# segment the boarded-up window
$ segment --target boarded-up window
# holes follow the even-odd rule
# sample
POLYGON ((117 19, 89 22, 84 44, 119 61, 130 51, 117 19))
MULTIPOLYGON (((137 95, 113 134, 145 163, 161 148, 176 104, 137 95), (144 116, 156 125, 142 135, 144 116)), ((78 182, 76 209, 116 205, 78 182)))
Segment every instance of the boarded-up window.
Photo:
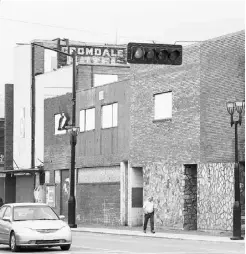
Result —
POLYGON ((94 87, 100 86, 111 83, 119 81, 118 80, 118 75, 104 74, 94 74, 94 78, 93 83, 94 87))
POLYGON ((163 93, 154 95, 154 118, 155 120, 168 119, 172 118, 172 92, 167 92, 163 93))

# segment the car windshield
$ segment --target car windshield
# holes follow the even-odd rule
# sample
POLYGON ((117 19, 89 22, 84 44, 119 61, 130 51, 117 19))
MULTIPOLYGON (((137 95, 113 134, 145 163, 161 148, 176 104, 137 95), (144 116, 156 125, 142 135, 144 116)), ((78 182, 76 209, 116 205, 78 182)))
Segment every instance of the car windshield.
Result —
POLYGON ((20 207, 14 207, 14 215, 13 213, 14 218, 12 218, 16 221, 36 220, 57 220, 59 219, 55 212, 49 207, 47 206, 22 206, 20 207))

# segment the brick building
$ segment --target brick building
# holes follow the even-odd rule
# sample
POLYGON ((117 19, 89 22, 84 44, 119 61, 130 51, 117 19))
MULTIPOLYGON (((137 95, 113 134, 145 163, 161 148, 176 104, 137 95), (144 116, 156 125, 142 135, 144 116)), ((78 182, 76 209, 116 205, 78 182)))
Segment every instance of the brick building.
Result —
MULTIPOLYGON (((82 197, 77 202, 77 207, 81 207, 77 211, 77 219, 85 222, 102 223, 120 223, 120 187, 120 163, 129 158, 129 114, 125 114, 129 109, 128 99, 126 92, 128 83, 125 83, 125 78, 129 72, 129 66, 96 66, 78 65, 78 85, 80 88, 77 92, 77 117, 78 122, 84 109, 88 115, 87 110, 91 110, 96 119, 90 123, 92 126, 83 125, 87 131, 83 131, 82 123, 78 123, 81 131, 77 140, 76 152, 77 184, 76 195, 82 197), (101 123, 100 118, 102 105, 111 105, 110 102, 117 102, 119 107, 122 111, 117 127, 101 129, 101 123), (85 75, 89 77, 93 76, 91 71, 95 74, 106 73, 106 75, 117 75, 119 82, 96 87, 91 90, 91 78, 85 79, 85 75), (99 94, 104 98, 99 101, 99 94)), ((70 157, 70 143, 69 134, 63 131, 62 133, 56 132, 55 123, 55 117, 64 111, 66 115, 71 116, 71 94, 69 93, 59 97, 45 99, 44 112, 45 117, 44 122, 45 137, 44 142, 44 161, 46 175, 49 175, 46 170, 47 169, 51 170, 49 183, 56 183, 56 193, 62 194, 61 198, 57 196, 56 208, 61 213, 67 215, 68 190, 66 184, 69 179, 70 157)))
MULTIPOLYGON (((244 51, 245 37, 244 31, 189 46, 184 48, 183 63, 180 67, 131 66, 133 78, 131 85, 131 109, 130 113, 131 125, 130 160, 131 166, 143 167, 144 185, 144 195, 153 195, 158 205, 158 210, 156 214, 156 223, 160 225, 203 230, 232 230, 232 211, 234 196, 233 176, 234 160, 234 131, 230 126, 230 117, 226 109, 226 101, 245 100, 245 55, 244 51), (158 95, 168 100, 168 96, 172 98, 172 109, 164 119, 156 119, 154 105, 158 103, 158 95)), ((245 145, 244 124, 239 129, 239 149, 242 175, 244 171, 244 149, 245 145)), ((244 182, 244 176, 240 179, 244 182)), ((244 203, 244 196, 241 201, 244 203)))
MULTIPOLYGON (((84 63, 77 66, 76 118, 80 131, 76 148, 76 177, 77 223, 109 223, 135 226, 142 224, 142 203, 147 196, 152 195, 157 206, 155 220, 156 226, 177 228, 207 230, 232 230, 232 210, 234 198, 234 131, 230 126, 230 118, 226 109, 226 101, 244 100, 245 96, 245 32, 242 31, 192 45, 183 48, 183 64, 179 66, 133 65, 112 66, 88 64, 84 63), (95 85, 97 75, 117 75, 117 82, 95 85)), ((62 96, 44 100, 44 161, 47 184, 54 185, 56 190, 55 208, 61 213, 67 215, 67 203, 69 186, 70 150, 69 135, 65 131, 57 133, 56 118, 62 111, 71 116, 71 93, 62 96)), ((244 149, 245 145, 244 124, 238 128, 241 181, 242 205, 244 218, 244 149)))

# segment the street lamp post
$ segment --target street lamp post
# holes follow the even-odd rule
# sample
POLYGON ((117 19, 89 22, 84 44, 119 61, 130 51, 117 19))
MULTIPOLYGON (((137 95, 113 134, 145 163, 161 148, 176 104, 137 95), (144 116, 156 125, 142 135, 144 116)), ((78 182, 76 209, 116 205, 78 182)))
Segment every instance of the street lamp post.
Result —
POLYGON ((76 215, 75 217, 76 210, 75 189, 75 149, 77 141, 77 136, 79 128, 75 126, 76 124, 76 57, 77 55, 75 50, 72 54, 71 54, 52 48, 35 43, 31 43, 33 50, 35 45, 36 46, 37 46, 60 53, 64 55, 72 57, 73 61, 73 66, 72 87, 72 125, 67 129, 70 133, 71 155, 71 159, 70 180, 70 193, 68 203, 68 223, 71 228, 75 228, 77 227, 76 222, 76 215))
POLYGON ((241 102, 227 102, 226 104, 228 113, 230 114, 231 118, 231 127, 232 127, 234 123, 235 127, 235 155, 234 176, 234 193, 235 193, 233 209, 233 237, 229 238, 232 240, 240 240, 244 238, 241 235, 241 214, 240 193, 240 180, 239 169, 238 148, 238 134, 237 130, 238 124, 241 125, 242 121, 242 113, 245 107, 245 102, 243 101, 239 101, 241 102), (235 121, 234 119, 233 121, 233 115, 236 109, 239 115, 239 119, 235 121))
POLYGON ((72 100, 72 125, 70 138, 71 150, 71 159, 70 180, 70 194, 68 202, 68 223, 71 228, 76 228, 77 226, 75 222, 76 220, 76 207, 75 190, 74 192, 75 186, 75 149, 77 141, 77 130, 79 130, 75 127, 76 123, 76 53, 74 50, 72 54, 73 62, 73 79, 72 100))

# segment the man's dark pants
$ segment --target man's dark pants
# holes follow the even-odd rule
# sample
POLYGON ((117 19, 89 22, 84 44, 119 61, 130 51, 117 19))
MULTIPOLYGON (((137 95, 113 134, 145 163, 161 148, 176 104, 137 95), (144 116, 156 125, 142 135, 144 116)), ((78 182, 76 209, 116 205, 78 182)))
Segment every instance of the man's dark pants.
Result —
POLYGON ((154 212, 150 213, 148 213, 144 215, 144 230, 146 230, 149 218, 150 220, 151 231, 154 231, 154 212))

